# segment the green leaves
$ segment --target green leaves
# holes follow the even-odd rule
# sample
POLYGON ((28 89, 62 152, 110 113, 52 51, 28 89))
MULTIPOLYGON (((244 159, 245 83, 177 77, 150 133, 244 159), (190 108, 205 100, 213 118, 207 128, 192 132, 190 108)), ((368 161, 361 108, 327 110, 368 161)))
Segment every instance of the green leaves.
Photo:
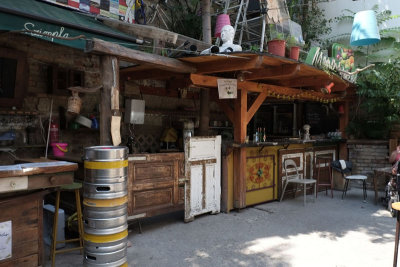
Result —
POLYGON ((376 138, 381 139, 387 137, 392 124, 400 122, 400 60, 394 60, 390 62, 377 64, 374 69, 367 70, 358 74, 357 85, 357 92, 360 102, 359 108, 351 121, 347 130, 349 134, 353 134, 358 138, 376 138))

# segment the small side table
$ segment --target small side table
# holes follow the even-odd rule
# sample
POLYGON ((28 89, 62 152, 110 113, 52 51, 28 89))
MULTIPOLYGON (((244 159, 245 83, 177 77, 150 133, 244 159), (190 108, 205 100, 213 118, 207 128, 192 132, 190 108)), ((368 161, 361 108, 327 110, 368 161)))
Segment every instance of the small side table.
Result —
POLYGON ((330 187, 331 192, 331 196, 333 199, 333 183, 332 172, 330 163, 333 159, 329 156, 324 156, 320 155, 322 156, 317 156, 315 161, 316 167, 316 172, 317 176, 316 178, 317 182, 316 185, 317 189, 316 196, 318 195, 319 190, 318 190, 320 186, 325 187, 326 189, 326 194, 327 196, 328 187, 330 187), (321 170, 321 165, 324 164, 324 166, 328 166, 329 177, 328 175, 328 177, 329 181, 325 182, 320 181, 322 178, 320 174, 321 170))

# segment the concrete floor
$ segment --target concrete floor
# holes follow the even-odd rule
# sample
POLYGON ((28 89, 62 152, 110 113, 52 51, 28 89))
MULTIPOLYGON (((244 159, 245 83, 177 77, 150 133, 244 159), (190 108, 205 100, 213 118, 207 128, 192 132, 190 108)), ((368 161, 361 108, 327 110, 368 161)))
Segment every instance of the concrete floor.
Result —
MULTIPOLYGON (((305 208, 302 197, 259 205, 247 208, 238 212, 233 210, 230 214, 205 215, 197 217, 193 222, 183 223, 183 214, 175 213, 142 221, 142 234, 138 233, 137 223, 130 224, 129 240, 132 245, 127 249, 129 266, 147 267, 222 266, 298 266, 302 267, 319 266, 363 266, 392 266, 396 221, 381 204, 374 205, 373 192, 369 190, 366 204, 362 200, 362 193, 360 189, 353 188, 342 201, 340 192, 335 190, 333 199, 320 192, 316 201, 312 203, 312 197, 308 196, 305 208)), ((75 267, 82 265, 82 256, 77 252, 56 255, 56 267, 75 267)), ((46 266, 50 266, 48 261, 46 266)))

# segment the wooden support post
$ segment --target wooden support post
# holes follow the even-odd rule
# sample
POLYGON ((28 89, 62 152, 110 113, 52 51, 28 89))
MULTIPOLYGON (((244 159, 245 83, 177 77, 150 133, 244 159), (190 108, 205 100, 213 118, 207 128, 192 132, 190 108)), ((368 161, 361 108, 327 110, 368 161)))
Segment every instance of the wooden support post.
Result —
POLYGON ((210 118, 209 105, 209 89, 207 88, 202 88, 200 94, 200 114, 199 131, 199 135, 202 136, 208 136, 209 122, 210 118))
POLYGON ((101 72, 102 82, 103 86, 101 90, 100 109, 100 123, 99 127, 100 131, 100 145, 112 145, 111 136, 111 93, 113 85, 113 72, 112 59, 116 60, 116 57, 110 56, 101 56, 101 72))
MULTIPOLYGON (((234 150, 234 208, 245 208, 246 204, 246 148, 241 147, 234 150)), ((235 101, 235 107, 234 114, 235 112, 234 129, 234 141, 238 143, 244 143, 246 138, 247 130, 247 89, 242 88, 238 97, 235 101)))
MULTIPOLYGON (((349 120, 349 102, 347 101, 342 103, 344 107, 344 114, 341 114, 339 120, 339 129, 341 133, 342 131, 342 138, 346 138, 346 128, 348 124, 349 120)), ((345 143, 340 143, 339 146, 339 159, 343 159, 347 160, 348 159, 348 155, 347 144, 345 143)))

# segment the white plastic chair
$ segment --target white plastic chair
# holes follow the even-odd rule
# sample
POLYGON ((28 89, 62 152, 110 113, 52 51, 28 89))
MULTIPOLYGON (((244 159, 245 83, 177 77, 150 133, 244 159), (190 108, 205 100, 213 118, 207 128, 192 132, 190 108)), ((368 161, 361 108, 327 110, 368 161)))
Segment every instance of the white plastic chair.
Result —
POLYGON ((300 184, 304 185, 303 186, 304 194, 304 205, 306 205, 306 189, 307 185, 314 185, 314 201, 316 197, 316 180, 314 179, 305 179, 300 176, 298 170, 296 163, 291 159, 286 159, 284 162, 285 177, 282 177, 285 179, 285 183, 282 192, 281 196, 280 201, 282 201, 285 191, 286 188, 289 183, 300 184), (296 172, 296 174, 288 174, 288 169, 291 169, 289 168, 294 168, 296 172))

